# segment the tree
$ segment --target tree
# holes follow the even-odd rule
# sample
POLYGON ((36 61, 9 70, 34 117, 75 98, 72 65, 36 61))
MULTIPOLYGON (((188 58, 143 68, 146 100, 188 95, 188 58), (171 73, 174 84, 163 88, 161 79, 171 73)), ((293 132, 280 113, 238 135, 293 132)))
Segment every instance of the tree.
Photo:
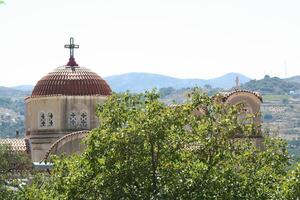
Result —
POLYGON ((285 179, 284 186, 284 191, 286 199, 291 199, 289 200, 298 199, 300 198, 300 163, 298 163, 298 164, 295 168, 295 169, 290 171, 285 179))
POLYGON ((30 160, 27 155, 17 152, 13 151, 10 146, 2 145, 0 145, 0 195, 1 199, 11 199, 16 198, 16 193, 13 191, 16 190, 21 189, 20 185, 21 181, 22 178, 27 177, 28 173, 31 171, 32 165, 30 160))
POLYGON ((241 106, 230 106, 217 103, 206 95, 196 91, 191 96, 191 100, 182 105, 168 107, 159 101, 159 95, 155 92, 147 92, 143 94, 135 95, 127 93, 121 95, 113 94, 104 105, 99 107, 97 113, 101 123, 100 127, 91 131, 86 140, 87 147, 83 155, 64 158, 53 158, 54 168, 49 178, 42 177, 26 188, 25 193, 21 194, 22 199, 159 199, 283 199, 293 191, 298 182, 287 183, 288 176, 294 177, 294 173, 287 173, 289 159, 285 142, 282 140, 265 137, 263 149, 257 148, 253 143, 252 136, 259 134, 259 128, 254 124, 244 123, 244 118, 239 117, 243 110, 241 106), (200 115, 195 113, 195 109, 200 109, 206 114, 200 115), (244 135, 240 140, 235 137, 237 133, 244 135), (281 189, 284 184, 286 189, 281 189))
POLYGON ((208 84, 206 84, 205 83, 204 88, 208 91, 212 90, 212 86, 208 84))
POLYGON ((159 91, 161 98, 163 98, 174 93, 175 92, 177 91, 172 87, 167 87, 165 88, 161 88, 159 91))

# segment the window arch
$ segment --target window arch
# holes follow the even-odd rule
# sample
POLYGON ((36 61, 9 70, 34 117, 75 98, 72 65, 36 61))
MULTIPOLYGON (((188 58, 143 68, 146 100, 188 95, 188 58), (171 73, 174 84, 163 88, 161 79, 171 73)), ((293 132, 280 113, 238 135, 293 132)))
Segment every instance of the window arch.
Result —
POLYGON ((42 128, 46 127, 46 116, 44 112, 40 112, 39 115, 39 127, 42 128))
POLYGON ((77 111, 72 111, 69 113, 68 124, 69 128, 74 129, 88 129, 89 127, 89 121, 88 112, 84 111, 79 112, 77 111))
POLYGON ((39 113, 39 127, 42 128, 50 128, 54 126, 54 114, 52 112, 48 112, 48 113, 43 111, 39 113))
POLYGON ((88 126, 88 116, 86 112, 84 110, 82 113, 81 111, 80 118, 80 127, 83 128, 87 128, 88 126))
POLYGON ((69 117, 69 124, 70 128, 76 128, 77 126, 77 116, 76 112, 70 112, 69 117))
POLYGON ((49 112, 47 115, 47 127, 53 127, 54 125, 54 119, 53 121, 54 116, 53 113, 49 112))

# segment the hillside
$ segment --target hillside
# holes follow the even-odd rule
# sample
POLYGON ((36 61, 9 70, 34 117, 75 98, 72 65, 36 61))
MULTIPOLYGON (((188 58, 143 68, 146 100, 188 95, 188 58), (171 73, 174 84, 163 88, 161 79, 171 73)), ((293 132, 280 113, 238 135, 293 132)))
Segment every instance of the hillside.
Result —
POLYGON ((0 138, 14 137, 17 129, 22 135, 25 131, 24 126, 24 121, 25 109, 24 98, 22 97, 12 97, 14 98, 8 97, 0 97, 0 138))
POLYGON ((31 93, 28 91, 23 91, 7 87, 1 86, 0 87, 0 97, 14 97, 25 96, 29 94, 31 93))
POLYGON ((24 97, 30 94, 30 92, 28 91, 23 91, 11 88, 1 86, 0 89, 0 138, 15 137, 16 131, 17 129, 21 134, 25 132, 24 128, 24 120, 25 110, 24 97))
POLYGON ((257 91, 262 93, 263 94, 287 94, 291 91, 293 91, 300 90, 300 83, 291 81, 293 79, 281 79, 277 77, 271 77, 267 75, 262 79, 260 80, 252 80, 246 83, 241 85, 241 88, 249 90, 257 91))
MULTIPOLYGON (((296 76, 289 78, 285 79, 281 79, 277 77, 271 77, 267 75, 261 80, 251 80, 247 77, 243 75, 236 73, 229 73, 217 78, 204 80, 205 79, 181 79, 162 75, 158 74, 142 73, 126 73, 128 74, 115 75, 103 78, 108 82, 114 92, 123 92, 127 90, 134 92, 141 92, 155 88, 159 89, 164 88, 182 89, 183 88, 191 88, 196 86, 205 87, 228 89, 235 86, 235 82, 236 76, 239 76, 240 81, 242 89, 246 89, 260 92, 263 94, 287 94, 292 91, 300 90, 300 76, 296 76)), ((0 97, 20 97, 29 95, 34 86, 28 85, 20 85, 13 87, 0 87, 0 97)))
POLYGON ((30 85, 17 85, 19 86, 10 87, 10 88, 21 91, 25 92, 29 92, 32 91, 34 86, 30 85))
POLYGON ((229 73, 217 78, 204 80, 205 79, 181 79, 157 74, 143 73, 126 73, 128 74, 115 75, 104 78, 107 81, 114 91, 118 92, 122 92, 128 90, 135 92, 141 92, 146 90, 150 90, 154 88, 159 88, 157 89, 171 87, 175 89, 188 88, 198 86, 202 87, 205 85, 210 85, 214 88, 223 88, 227 89, 233 87, 235 83, 236 76, 239 76, 241 83, 245 83, 251 79, 241 74, 235 73, 229 73))
POLYGON ((290 82, 295 82, 300 83, 300 75, 296 75, 298 76, 294 76, 289 78, 284 79, 290 82))

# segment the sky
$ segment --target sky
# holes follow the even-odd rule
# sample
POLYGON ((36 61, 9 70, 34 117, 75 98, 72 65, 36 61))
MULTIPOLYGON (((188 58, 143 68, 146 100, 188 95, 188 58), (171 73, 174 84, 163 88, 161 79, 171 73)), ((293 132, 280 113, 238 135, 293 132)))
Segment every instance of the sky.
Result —
POLYGON ((75 37, 75 43, 80 45, 79 49, 75 51, 75 57, 78 64, 91 69, 103 77, 131 72, 145 72, 162 74, 180 78, 196 78, 207 79, 220 76, 229 72, 237 72, 256 79, 261 79, 266 74, 273 76, 288 77, 300 74, 300 0, 157 0, 12 0, 5 0, 5 5, 0 5, 0 85, 9 86, 24 84, 34 84, 43 76, 54 69, 67 63, 69 56, 69 50, 63 48, 69 41, 69 37, 75 37))

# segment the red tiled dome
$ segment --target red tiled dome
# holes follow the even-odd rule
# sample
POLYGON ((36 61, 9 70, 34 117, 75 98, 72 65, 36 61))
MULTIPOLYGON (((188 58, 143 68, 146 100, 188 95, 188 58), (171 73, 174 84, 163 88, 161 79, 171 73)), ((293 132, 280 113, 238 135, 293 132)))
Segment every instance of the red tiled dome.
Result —
POLYGON ((38 96, 59 95, 110 95, 112 91, 110 87, 105 80, 103 80, 100 76, 86 68, 82 67, 74 67, 65 66, 54 69, 54 71, 49 73, 40 80, 38 82, 34 88, 31 96, 38 96))

